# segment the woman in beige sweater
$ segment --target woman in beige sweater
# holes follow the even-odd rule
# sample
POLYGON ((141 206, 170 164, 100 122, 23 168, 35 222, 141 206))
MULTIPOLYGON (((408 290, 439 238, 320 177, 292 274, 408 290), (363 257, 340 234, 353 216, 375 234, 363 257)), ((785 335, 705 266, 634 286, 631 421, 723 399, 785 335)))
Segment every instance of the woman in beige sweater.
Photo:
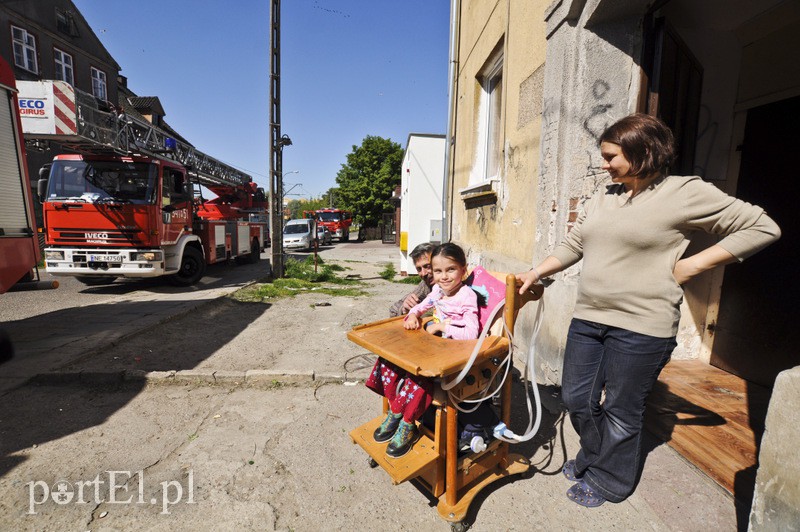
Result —
POLYGON ((620 502, 633 493, 640 464, 641 434, 645 401, 674 347, 683 293, 681 285, 702 272, 724 264, 741 261, 778 239, 781 231, 763 209, 729 196, 697 176, 669 176, 666 171, 676 152, 672 133, 662 121, 648 115, 636 114, 619 120, 604 132, 599 142, 604 165, 612 181, 588 200, 573 229, 551 255, 529 271, 517 275, 521 294, 532 284, 583 260, 576 305, 566 344, 562 383, 563 398, 573 426, 580 437, 581 448, 575 459, 565 462, 563 474, 574 483, 566 495, 581 506, 595 507, 607 501, 620 502), (690 256, 684 256, 693 234, 699 231, 720 235, 718 243, 690 256))

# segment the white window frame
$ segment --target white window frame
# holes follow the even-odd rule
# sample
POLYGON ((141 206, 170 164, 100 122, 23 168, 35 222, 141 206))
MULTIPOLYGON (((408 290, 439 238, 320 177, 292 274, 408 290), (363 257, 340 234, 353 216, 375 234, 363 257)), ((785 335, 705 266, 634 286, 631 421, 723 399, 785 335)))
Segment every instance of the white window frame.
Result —
POLYGON ((494 189, 493 184, 500 180, 503 163, 503 99, 503 54, 501 49, 489 59, 477 78, 480 92, 478 111, 478 123, 475 162, 470 177, 468 187, 460 191, 465 194, 487 189, 494 189))
POLYGON ((107 81, 106 73, 103 71, 94 67, 91 67, 92 88, 92 92, 95 97, 102 100, 108 100, 107 91, 107 81))
POLYGON ((14 56, 14 62, 16 66, 34 73, 38 74, 38 63, 35 37, 26 30, 17 26, 11 25, 13 54, 14 56))
POLYGON ((55 76, 55 80, 65 81, 74 87, 74 64, 72 55, 58 48, 54 48, 54 54, 55 76))

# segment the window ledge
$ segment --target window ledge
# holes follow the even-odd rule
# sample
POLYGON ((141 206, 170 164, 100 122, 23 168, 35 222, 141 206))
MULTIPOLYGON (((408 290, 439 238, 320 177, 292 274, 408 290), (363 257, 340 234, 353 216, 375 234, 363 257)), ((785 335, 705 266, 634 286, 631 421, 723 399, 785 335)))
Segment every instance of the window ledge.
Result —
POLYGON ((497 195, 496 187, 499 182, 499 179, 490 179, 466 187, 459 190, 460 197, 464 202, 479 199, 496 199, 497 195))

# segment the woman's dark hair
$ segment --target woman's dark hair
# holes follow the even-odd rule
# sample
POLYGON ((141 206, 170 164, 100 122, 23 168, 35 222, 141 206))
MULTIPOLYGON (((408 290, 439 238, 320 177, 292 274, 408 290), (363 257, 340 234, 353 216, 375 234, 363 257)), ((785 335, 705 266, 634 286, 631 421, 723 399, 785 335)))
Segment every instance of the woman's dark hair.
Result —
POLYGON ((465 253, 461 247, 452 243, 445 243, 435 247, 431 255, 431 259, 440 255, 450 259, 459 264, 460 266, 465 267, 467 263, 465 253))
POLYGON ((666 174, 668 167, 675 157, 676 150, 674 137, 668 126, 658 118, 637 112, 619 120, 605 130, 599 139, 599 143, 608 142, 620 146, 622 153, 631 165, 630 174, 637 177, 646 177, 656 173, 666 174))

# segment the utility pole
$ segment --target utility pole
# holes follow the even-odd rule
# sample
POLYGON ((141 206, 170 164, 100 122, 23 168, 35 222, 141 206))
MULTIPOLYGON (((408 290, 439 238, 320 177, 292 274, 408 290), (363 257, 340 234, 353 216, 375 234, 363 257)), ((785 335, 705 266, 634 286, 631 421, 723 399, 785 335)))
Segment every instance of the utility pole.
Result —
POLYGON ((271 241, 271 261, 273 277, 278 278, 282 277, 284 272, 282 236, 283 218, 283 207, 282 202, 283 194, 282 151, 284 146, 291 145, 291 141, 288 136, 281 134, 280 99, 280 0, 270 0, 271 8, 270 33, 270 112, 269 116, 270 126, 270 219, 271 241))

